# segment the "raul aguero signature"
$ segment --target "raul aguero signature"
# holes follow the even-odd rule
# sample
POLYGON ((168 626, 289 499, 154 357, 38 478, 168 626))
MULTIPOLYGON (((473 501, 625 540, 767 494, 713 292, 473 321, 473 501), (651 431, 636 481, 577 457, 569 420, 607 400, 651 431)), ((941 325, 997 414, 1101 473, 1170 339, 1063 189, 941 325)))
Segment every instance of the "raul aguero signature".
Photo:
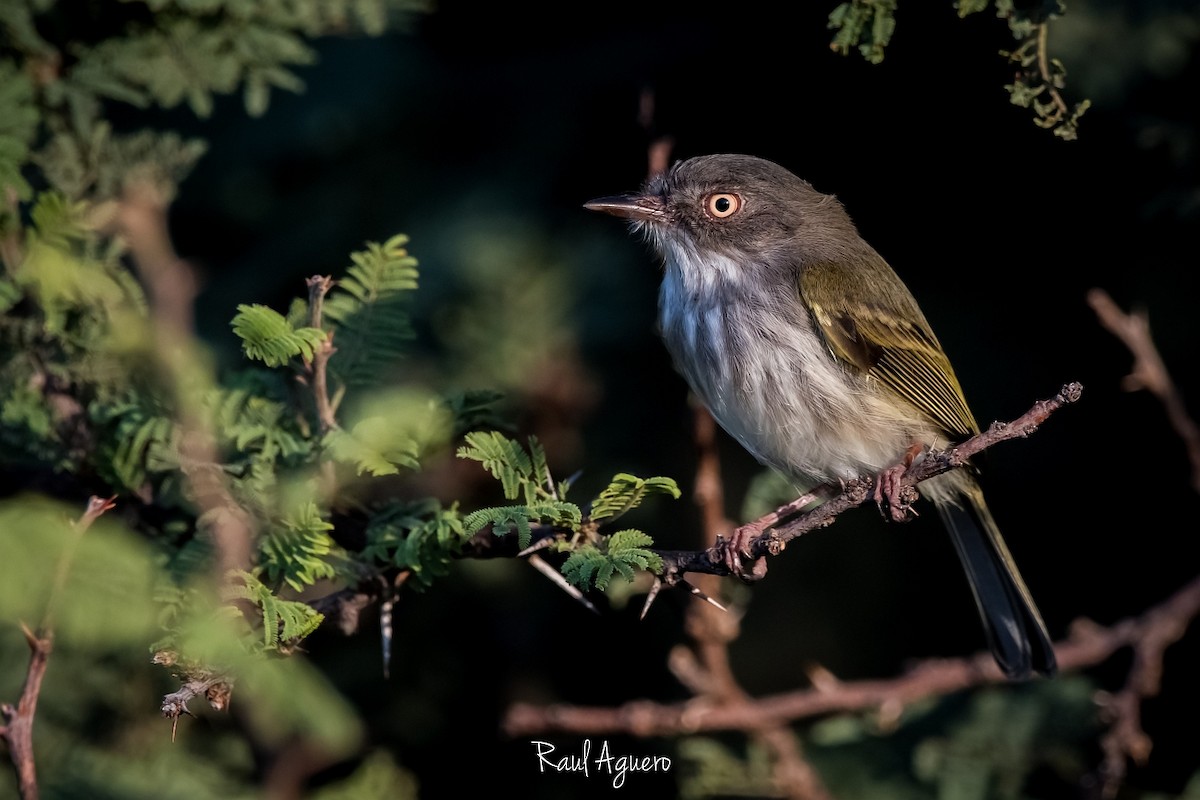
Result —
POLYGON ((534 748, 540 772, 581 772, 585 778, 593 774, 611 776, 612 786, 619 789, 624 785, 627 775, 634 772, 668 772, 672 765, 671 759, 665 755, 641 756, 613 753, 607 740, 601 740, 599 752, 595 757, 591 757, 592 739, 583 739, 580 753, 558 754, 556 746, 548 742, 536 740, 530 742, 534 748))

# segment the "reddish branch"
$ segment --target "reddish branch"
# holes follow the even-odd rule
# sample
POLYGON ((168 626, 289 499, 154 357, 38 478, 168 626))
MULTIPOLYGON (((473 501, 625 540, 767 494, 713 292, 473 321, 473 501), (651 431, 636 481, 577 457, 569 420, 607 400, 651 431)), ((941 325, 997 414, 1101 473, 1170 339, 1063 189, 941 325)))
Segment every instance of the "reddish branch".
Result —
MULTIPOLYGON (((1188 622, 1195 614, 1200 588, 1190 594, 1180 593, 1160 615, 1158 623, 1144 632, 1124 687, 1103 701, 1111 725, 1100 741, 1104 759, 1100 769, 1100 783, 1103 797, 1113 798, 1124 779, 1129 759, 1140 765, 1148 759, 1152 744, 1141 725, 1141 701, 1157 694, 1160 688, 1163 655, 1167 647, 1182 636, 1188 622)), ((1163 405, 1169 421, 1185 444, 1191 462, 1193 487, 1200 492, 1200 429, 1188 413, 1180 395, 1151 337, 1147 314, 1142 311, 1127 314, 1121 310, 1105 291, 1097 288, 1089 291, 1087 299, 1101 323, 1122 341, 1134 356, 1133 369, 1123 382, 1126 389, 1132 391, 1144 389, 1155 395, 1163 405)))
MULTIPOLYGON (((985 685, 1007 682, 988 652, 961 659, 934 659, 921 662, 904 674, 893 679, 843 682, 829 677, 810 688, 752 699, 735 705, 716 705, 694 700, 670 705, 641 700, 614 707, 513 705, 505 719, 505 731, 514 736, 552 732, 657 736, 725 730, 751 731, 770 724, 780 724, 837 712, 878 710, 893 719, 902 708, 923 699, 985 685)), ((1133 647, 1135 664, 1146 663, 1146 676, 1156 688, 1163 650, 1182 635, 1191 620, 1200 614, 1200 578, 1195 579, 1165 601, 1142 614, 1104 628, 1088 621, 1076 621, 1068 637, 1054 646, 1059 665, 1065 673, 1100 664, 1121 648, 1133 647)))
POLYGON ((1135 358, 1132 369, 1122 383, 1127 391, 1147 390, 1156 396, 1163 405, 1169 421, 1185 444, 1192 468, 1193 487, 1200 492, 1200 428, 1188 415, 1180 393, 1171 378, 1152 340, 1147 313, 1143 311, 1124 313, 1105 291, 1097 288, 1088 292, 1087 299, 1101 323, 1127 347, 1135 358))
MULTIPOLYGON (((708 603, 694 603, 689 606, 685 628, 693 640, 693 647, 678 646, 672 651, 669 664, 676 677, 695 694, 694 702, 726 707, 739 705, 752 700, 736 679, 730 660, 729 645, 740 634, 740 618, 708 603)), ((797 739, 787 725, 768 721, 748 732, 772 755, 772 774, 775 787, 783 796, 800 800, 826 800, 829 796, 816 771, 804 757, 797 739)), ((730 526, 724 512, 724 500, 714 420, 706 410, 697 406, 694 415, 694 437, 698 450, 694 497, 701 509, 706 542, 712 547, 730 526)), ((713 575, 701 575, 697 589, 715 596, 721 579, 713 575)))
POLYGON ((154 355, 174 395, 181 432, 179 447, 181 468, 195 501, 206 521, 217 552, 219 574, 249 567, 252 529, 249 517, 232 496, 219 463, 214 432, 187 375, 196 368, 197 355, 192 330, 194 300, 198 289, 194 272, 176 255, 167 226, 168 196, 163 189, 147 179, 129 185, 117 206, 115 223, 130 252, 134 264, 147 289, 154 332, 154 355))
POLYGON ((53 605, 62 590, 69 572, 75 543, 100 515, 113 507, 112 498, 106 499, 94 496, 89 499, 85 512, 74 524, 75 539, 68 543, 61 555, 42 623, 36 633, 22 622, 21 628, 30 649, 30 659, 20 697, 16 704, 4 703, 0 708, 4 723, 0 728, 0 737, 6 744, 18 778, 18 789, 22 800, 35 800, 39 795, 32 736, 33 727, 40 690, 53 645, 53 632, 51 626, 53 605))
MULTIPOLYGON (((315 350, 312 361, 308 366, 320 430, 324 434, 337 427, 334 404, 331 402, 328 389, 327 368, 328 362, 337 349, 333 344, 330 333, 315 350)), ((310 327, 321 329, 322 324, 324 299, 335 283, 331 276, 314 275, 307 279, 306 283, 309 290, 310 327)))
MULTIPOLYGON (((744 526, 764 531, 748 548, 753 558, 780 554, 789 541, 811 531, 830 525, 838 515, 865 502, 873 496, 874 478, 865 478, 845 483, 844 487, 824 486, 744 526), (796 514, 797 509, 809 504, 819 496, 831 496, 828 500, 811 510, 796 514)), ((973 456, 996 443, 1030 435, 1056 410, 1079 399, 1083 387, 1077 383, 1069 383, 1052 399, 1039 401, 1027 412, 1012 422, 995 422, 987 430, 949 450, 932 452, 906 472, 901 481, 902 487, 915 487, 918 483, 963 465, 973 456)), ((730 574, 724 552, 729 540, 724 540, 703 551, 660 551, 664 561, 663 581, 669 585, 679 582, 685 573, 730 574)))

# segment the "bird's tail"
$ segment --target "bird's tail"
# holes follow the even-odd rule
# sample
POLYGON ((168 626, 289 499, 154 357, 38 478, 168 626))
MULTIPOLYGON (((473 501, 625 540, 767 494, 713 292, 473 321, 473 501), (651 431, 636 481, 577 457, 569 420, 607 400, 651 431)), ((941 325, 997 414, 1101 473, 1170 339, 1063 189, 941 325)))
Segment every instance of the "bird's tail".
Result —
POLYGON ((961 502, 937 502, 937 507, 953 541, 968 578, 983 621, 989 645, 1002 671, 1011 679, 1026 679, 1034 672, 1049 676, 1056 672, 1056 660, 1051 641, 1041 617, 975 481, 971 478, 968 484, 959 486, 961 502))

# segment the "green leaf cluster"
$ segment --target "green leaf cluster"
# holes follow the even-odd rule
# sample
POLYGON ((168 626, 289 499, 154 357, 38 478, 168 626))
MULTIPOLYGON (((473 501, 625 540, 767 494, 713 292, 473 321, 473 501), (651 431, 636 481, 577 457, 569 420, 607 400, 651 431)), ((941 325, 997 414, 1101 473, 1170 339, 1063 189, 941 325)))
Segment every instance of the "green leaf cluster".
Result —
POLYGON ((306 327, 295 328, 282 314, 268 307, 257 304, 241 304, 231 323, 234 332, 242 341, 243 351, 248 358, 260 361, 270 367, 281 366, 298 357, 307 362, 313 360, 314 350, 326 341, 326 334, 318 328, 306 327))
MULTIPOLYGON (((1080 756, 1079 746, 1096 735, 1095 685, 1087 678, 1073 677, 1019 686, 999 687, 931 699, 908 706, 900 718, 883 723, 878 712, 848 713, 823 718, 798 728, 799 744, 830 794, 840 798, 894 798, 898 800, 931 800, 936 797, 960 800, 1012 800, 1045 794, 1031 789, 1034 781, 1040 786, 1079 786, 1095 765, 1080 756)), ((691 737, 680 742, 681 797, 696 798, 770 790, 771 757, 756 744, 736 745, 710 737, 691 737)))
POLYGON ((408 237, 400 233, 381 243, 368 243, 366 249, 352 254, 351 264, 325 302, 324 317, 331 335, 335 334, 341 357, 331 364, 333 377, 348 388, 376 387, 390 375, 409 347, 413 336, 408 310, 411 292, 418 288, 417 261, 407 251, 408 237))
MULTIPOLYGON (((996 17, 1006 20, 1013 37, 1021 44, 1013 51, 1001 53, 1019 67, 1018 76, 1004 87, 1014 105, 1034 109, 1034 124, 1053 131, 1060 139, 1071 140, 1077 139, 1079 120, 1091 105, 1086 99, 1070 107, 1058 92, 1065 87, 1066 69, 1062 62, 1047 53, 1047 33, 1053 20, 1065 13, 1063 0, 1047 0, 1043 2, 1021 3, 1010 0, 956 0, 953 4, 959 16, 963 17, 982 12, 994 4, 996 17)), ((886 48, 895 32, 897 0, 848 0, 837 5, 829 15, 828 27, 836 31, 831 43, 832 51, 845 55, 855 49, 868 61, 876 64, 882 62, 886 48)))
POLYGON ((573 584, 583 587, 591 585, 602 590, 607 587, 614 573, 619 574, 628 581, 634 580, 636 569, 657 573, 661 572, 663 564, 661 556, 649 549, 653 544, 653 539, 639 530, 625 529, 614 533, 595 544, 587 543, 573 549, 562 567, 563 575, 573 584))
POLYGON ((278 650, 304 638, 317 629, 324 617, 304 602, 281 599, 267 586, 250 573, 239 571, 233 580, 225 584, 225 600, 247 600, 256 606, 262 615, 262 647, 266 650, 278 650))
POLYGON ((415 590, 427 589, 435 580, 448 574, 452 563, 470 536, 464 521, 456 506, 446 508, 433 498, 415 502, 391 504, 374 514, 366 530, 366 545, 360 554, 364 558, 407 571, 411 576, 408 582, 415 590))
POLYGON ((868 62, 877 64, 883 60, 885 48, 890 41, 896 26, 895 20, 896 0, 852 0, 839 4, 829 15, 828 27, 837 31, 830 45, 833 51, 844 55, 856 48, 868 62))
POLYGON ((496 431, 468 433, 457 456, 479 462, 500 482, 505 498, 523 503, 478 509, 465 517, 464 528, 472 534, 490 525, 495 535, 503 536, 516 529, 520 548, 530 547, 534 525, 545 526, 559 541, 558 550, 570 553, 561 568, 566 579, 579 586, 606 589, 615 573, 633 581, 636 569, 661 572, 662 558, 649 549, 654 541, 641 530, 629 529, 601 535, 598 527, 611 522, 640 505, 651 494, 665 494, 677 499, 681 494, 674 480, 664 477, 641 478, 625 473, 619 474, 584 508, 565 499, 570 489, 569 482, 555 483, 547 466, 544 450, 535 437, 530 437, 528 448, 496 431))

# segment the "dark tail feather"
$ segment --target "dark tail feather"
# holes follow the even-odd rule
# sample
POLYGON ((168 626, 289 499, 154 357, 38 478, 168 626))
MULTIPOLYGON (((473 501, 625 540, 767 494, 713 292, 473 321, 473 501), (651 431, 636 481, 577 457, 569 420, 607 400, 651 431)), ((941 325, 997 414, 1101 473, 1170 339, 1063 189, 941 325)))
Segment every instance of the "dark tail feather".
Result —
POLYGON ((1056 658, 1044 624, 977 486, 972 484, 960 493, 962 506, 940 501, 937 507, 949 531, 970 583, 982 618, 989 645, 1001 669, 1009 679, 1026 679, 1034 672, 1049 676, 1056 672, 1056 658))

